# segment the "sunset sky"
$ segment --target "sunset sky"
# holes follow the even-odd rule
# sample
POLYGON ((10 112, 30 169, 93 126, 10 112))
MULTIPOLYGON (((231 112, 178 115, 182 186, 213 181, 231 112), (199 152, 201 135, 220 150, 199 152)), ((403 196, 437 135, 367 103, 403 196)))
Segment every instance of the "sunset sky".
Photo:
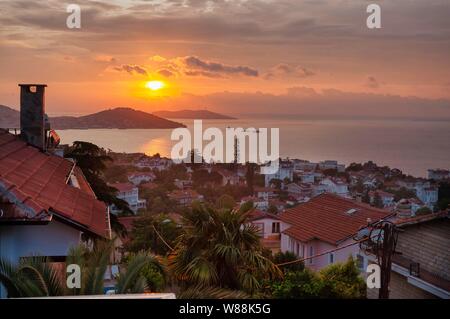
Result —
POLYGON ((382 1, 302 0, 152 0, 69 1, 81 5, 81 29, 67 29, 66 24, 66 2, 58 0, 0 0, 0 103, 17 108, 19 103, 18 83, 48 83, 47 110, 49 114, 85 114, 112 107, 127 106, 147 111, 203 108, 232 114, 247 113, 273 113, 306 115, 450 118, 450 0, 415 1, 411 0, 382 1), (366 6, 374 1, 382 7, 382 29, 371 30, 366 28, 366 6), (165 84, 160 90, 150 90, 147 81, 160 81, 165 84))

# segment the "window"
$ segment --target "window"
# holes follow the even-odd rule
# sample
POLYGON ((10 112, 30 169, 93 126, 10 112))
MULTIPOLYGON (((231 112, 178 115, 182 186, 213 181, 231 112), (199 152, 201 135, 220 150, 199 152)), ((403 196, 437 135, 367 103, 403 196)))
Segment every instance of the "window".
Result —
POLYGON ((299 243, 296 243, 296 255, 299 256, 300 248, 300 247, 299 243))
MULTIPOLYGON (((309 257, 312 257, 314 253, 314 249, 313 246, 310 246, 309 249, 309 257)), ((313 264, 313 258, 310 258, 309 261, 310 264, 313 264)))
POLYGON ((280 233, 280 223, 278 222, 273 222, 272 225, 272 233, 280 233))
POLYGON ((334 263, 334 253, 330 253, 329 256, 329 262, 330 264, 334 263))

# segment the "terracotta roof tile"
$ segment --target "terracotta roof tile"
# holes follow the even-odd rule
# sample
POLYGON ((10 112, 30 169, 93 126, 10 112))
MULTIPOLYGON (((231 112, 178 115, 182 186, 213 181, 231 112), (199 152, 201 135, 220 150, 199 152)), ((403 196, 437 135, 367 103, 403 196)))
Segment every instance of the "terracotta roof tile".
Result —
POLYGON ((28 145, 18 137, 0 130, 0 184, 4 192, 8 192, 19 202, 23 203, 34 212, 33 216, 9 216, 10 219, 19 219, 38 220, 43 212, 54 213, 81 226, 86 230, 101 236, 105 236, 107 228, 106 217, 106 207, 104 203, 96 199, 94 194, 79 168, 74 169, 74 173, 79 183, 80 189, 65 183, 74 165, 70 160, 42 152, 36 148, 28 145))
POLYGON ((279 215, 281 220, 291 225, 284 233, 303 242, 318 239, 335 245, 340 241, 346 239, 354 234, 363 226, 367 225, 368 217, 373 222, 393 214, 387 211, 379 209, 348 199, 333 194, 325 193, 314 198, 307 202, 287 210, 279 215), (357 209, 350 214, 350 209, 357 209))
POLYGON ((115 188, 120 192, 129 192, 138 187, 132 184, 133 183, 126 182, 124 183, 116 183, 110 184, 110 186, 115 188))

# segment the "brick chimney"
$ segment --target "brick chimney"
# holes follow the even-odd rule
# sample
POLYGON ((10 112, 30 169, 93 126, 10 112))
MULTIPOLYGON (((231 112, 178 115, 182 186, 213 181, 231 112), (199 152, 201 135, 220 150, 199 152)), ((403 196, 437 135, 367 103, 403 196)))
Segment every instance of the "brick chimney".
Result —
POLYGON ((45 87, 48 85, 42 84, 19 84, 21 89, 20 100, 20 124, 21 136, 23 140, 32 145, 37 147, 42 150, 45 150, 46 146, 45 114, 45 87))

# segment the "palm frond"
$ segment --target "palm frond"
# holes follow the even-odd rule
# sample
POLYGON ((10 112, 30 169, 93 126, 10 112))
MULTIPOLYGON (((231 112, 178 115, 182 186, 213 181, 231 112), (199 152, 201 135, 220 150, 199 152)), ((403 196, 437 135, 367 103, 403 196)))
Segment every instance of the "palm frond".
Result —
MULTIPOLYGON (((125 273, 120 274, 116 285, 116 293, 126 293, 130 291, 136 290, 136 287, 142 287, 142 278, 143 278, 140 274, 142 270, 146 265, 151 264, 156 266, 160 269, 162 269, 159 262, 154 256, 142 253, 133 256, 128 264, 125 273)), ((145 284, 145 277, 144 282, 145 284)))

